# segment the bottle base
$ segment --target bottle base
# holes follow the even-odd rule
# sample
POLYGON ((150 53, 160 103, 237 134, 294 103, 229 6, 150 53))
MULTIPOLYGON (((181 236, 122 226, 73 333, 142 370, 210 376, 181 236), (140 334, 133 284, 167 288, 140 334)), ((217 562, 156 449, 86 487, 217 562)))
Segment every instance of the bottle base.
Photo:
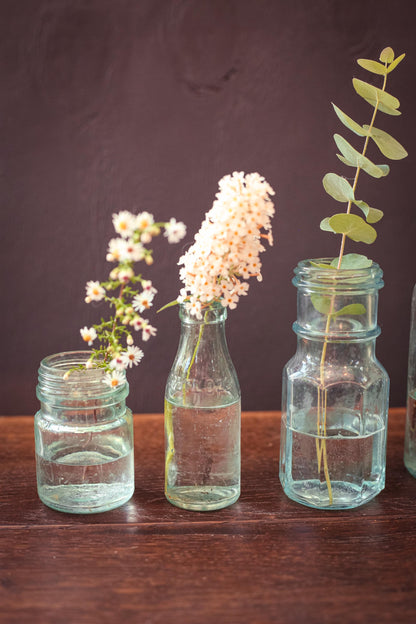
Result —
POLYGON ((168 488, 165 493, 167 500, 173 505, 183 509, 194 511, 212 511, 228 507, 237 501, 240 495, 240 488, 236 486, 184 486, 168 488))
POLYGON ((384 484, 376 483, 369 483, 359 486, 346 482, 331 481, 332 495, 332 501, 330 501, 327 487, 325 482, 323 483, 317 480, 309 480, 293 482, 289 488, 282 484, 285 493, 291 500, 312 508, 326 510, 335 510, 352 509, 364 505, 380 493, 384 488, 384 484))
POLYGON ((134 492, 134 486, 120 483, 115 483, 111 484, 77 484, 53 486, 42 486, 38 488, 38 495, 42 502, 47 506, 57 511, 75 514, 89 514, 105 512, 119 507, 128 501, 132 496, 134 492))

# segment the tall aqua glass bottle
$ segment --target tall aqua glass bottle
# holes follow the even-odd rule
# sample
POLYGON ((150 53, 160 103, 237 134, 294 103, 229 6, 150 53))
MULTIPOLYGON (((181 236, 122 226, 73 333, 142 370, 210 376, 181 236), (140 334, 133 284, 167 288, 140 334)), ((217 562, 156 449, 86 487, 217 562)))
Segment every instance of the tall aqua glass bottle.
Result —
POLYGON ((165 396, 165 436, 166 444, 165 467, 165 493, 169 503, 185 509, 203 511, 216 510, 235 503, 240 494, 240 426, 241 408, 239 382, 227 346, 225 334, 226 309, 219 304, 214 304, 203 313, 203 318, 199 320, 187 311, 185 305, 180 304, 181 332, 178 351, 167 381, 165 396))

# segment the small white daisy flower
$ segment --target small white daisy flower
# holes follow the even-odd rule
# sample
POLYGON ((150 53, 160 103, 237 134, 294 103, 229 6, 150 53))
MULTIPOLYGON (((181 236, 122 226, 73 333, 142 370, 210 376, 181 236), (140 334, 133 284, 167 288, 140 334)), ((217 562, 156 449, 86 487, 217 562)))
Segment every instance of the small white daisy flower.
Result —
POLYGON ((153 288, 152 281, 150 280, 142 280, 141 285, 143 290, 153 292, 155 295, 157 292, 157 290, 154 286, 153 288))
POLYGON ((130 239, 125 241, 120 255, 120 261, 131 261, 136 262, 140 261, 144 258, 145 254, 145 249, 141 243, 135 243, 130 239))
POLYGON ((106 374, 102 382, 103 383, 107 385, 111 388, 115 388, 120 386, 124 384, 125 382, 125 374, 119 371, 115 370, 114 371, 110 373, 110 372, 106 373, 106 374))
POLYGON ((141 329, 142 331, 142 340, 145 341, 149 340, 150 336, 155 336, 157 332, 157 329, 149 324, 149 322, 145 320, 143 320, 141 329))
POLYGON ((94 301, 99 301, 103 299, 106 293, 105 289, 102 287, 98 281, 88 281, 86 285, 86 294, 89 302, 94 301))
POLYGON ((114 358, 111 360, 110 365, 111 368, 117 370, 123 370, 127 367, 126 366, 125 362, 122 356, 122 354, 116 354, 114 358))
POLYGON ((154 219, 153 215, 147 212, 143 212, 136 215, 135 220, 135 229, 144 230, 145 230, 152 227, 154 223, 154 219))
POLYGON ((130 323, 136 331, 140 331, 142 328, 145 321, 139 316, 135 316, 130 322, 130 323))
POLYGON ((144 310, 149 309, 153 304, 154 294, 151 290, 146 290, 136 295, 135 295, 132 301, 132 306, 134 310, 140 312, 144 312, 144 310))
POLYGON ((138 365, 144 355, 143 351, 139 348, 135 346, 128 346, 126 350, 122 355, 126 368, 129 367, 131 368, 134 365, 138 365))
POLYGON ((106 257, 107 261, 120 261, 124 253, 126 242, 123 238, 114 238, 109 241, 107 255, 106 257))
POLYGON ((89 346, 91 346, 93 342, 97 337, 97 335, 96 330, 92 327, 88 328, 86 325, 84 328, 80 329, 80 332, 82 337, 84 341, 88 343, 89 346))
POLYGON ((177 243, 185 237, 186 233, 186 225, 182 222, 177 222, 175 218, 171 218, 169 222, 165 225, 165 229, 164 236, 167 237, 169 243, 177 243))
POLYGON ((127 284, 134 275, 134 271, 130 268, 126 269, 123 269, 119 271, 117 277, 119 281, 127 284))
POLYGON ((135 219, 134 215, 127 211, 121 211, 121 212, 113 214, 113 224, 115 231, 119 234, 124 238, 129 238, 133 233, 136 227, 135 223, 135 219))

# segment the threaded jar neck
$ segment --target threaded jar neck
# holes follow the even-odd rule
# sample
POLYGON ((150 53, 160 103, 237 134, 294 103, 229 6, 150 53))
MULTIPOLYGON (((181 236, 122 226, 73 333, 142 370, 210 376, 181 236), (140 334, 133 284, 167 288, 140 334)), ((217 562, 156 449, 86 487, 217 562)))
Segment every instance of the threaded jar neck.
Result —
POLYGON ((295 276, 291 282, 298 288, 313 289, 318 291, 322 289, 330 293, 333 291, 345 291, 358 293, 376 290, 377 291, 385 285, 382 279, 383 272, 378 264, 373 262, 371 266, 367 268, 357 269, 345 269, 323 268, 315 265, 329 264, 335 258, 318 258, 300 261, 294 271, 295 276))
POLYGON ((367 340, 377 337, 380 332, 377 322, 378 290, 383 287, 382 271, 378 264, 373 262, 369 268, 355 269, 338 269, 321 267, 316 265, 329 264, 333 258, 320 258, 301 261, 295 269, 293 284, 298 288, 297 307, 297 320, 293 327, 294 331, 301 337, 320 340, 324 337, 329 340, 367 340))
POLYGON ((76 367, 85 366, 92 353, 88 351, 74 351, 72 352, 63 352, 48 356, 41 361, 38 373, 37 397, 44 404, 61 408, 85 407, 89 409, 95 404, 100 407, 104 406, 109 408, 125 401, 129 391, 128 383, 112 388, 103 383, 106 374, 103 368, 72 370, 76 367), (71 370, 67 378, 64 376, 71 370))

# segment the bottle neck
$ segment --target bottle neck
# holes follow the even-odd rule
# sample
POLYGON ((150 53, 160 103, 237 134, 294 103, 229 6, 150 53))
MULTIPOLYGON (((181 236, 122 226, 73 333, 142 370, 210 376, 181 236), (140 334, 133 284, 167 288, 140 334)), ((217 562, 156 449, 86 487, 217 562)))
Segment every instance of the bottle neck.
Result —
POLYGON ((225 328, 226 310, 220 305, 211 306, 202 315, 202 319, 198 319, 187 311, 185 305, 181 304, 179 314, 181 321, 181 333, 178 350, 166 386, 166 396, 167 400, 185 405, 197 405, 206 407, 223 404, 229 404, 239 399, 240 395, 240 390, 235 370, 229 353, 225 335, 225 328))
POLYGON ((215 366, 215 362, 222 356, 229 357, 225 334, 225 321, 227 317, 227 313, 225 308, 218 303, 202 312, 202 318, 198 319, 187 310, 184 304, 181 304, 179 314, 181 322, 181 335, 178 350, 177 358, 184 358, 182 363, 186 370, 188 377, 196 374, 196 370, 195 363, 202 365, 206 370, 210 366, 215 366))

